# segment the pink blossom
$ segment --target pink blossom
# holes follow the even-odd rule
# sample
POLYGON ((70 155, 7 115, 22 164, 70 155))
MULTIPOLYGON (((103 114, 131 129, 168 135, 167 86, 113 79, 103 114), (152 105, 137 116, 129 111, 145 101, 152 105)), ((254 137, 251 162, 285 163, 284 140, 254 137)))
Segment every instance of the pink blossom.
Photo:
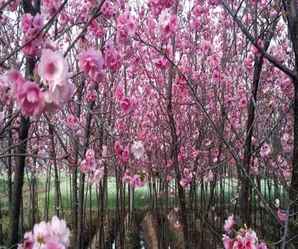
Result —
POLYGON ((92 33, 93 33, 96 38, 99 38, 103 36, 104 34, 104 30, 101 24, 100 24, 95 20, 93 20, 90 25, 89 28, 92 33))
POLYGON ((49 224, 43 221, 41 223, 37 224, 34 225, 33 232, 33 236, 34 244, 33 248, 38 248, 38 246, 42 246, 44 244, 49 240, 51 235, 50 226, 49 224))
POLYGON ((89 172, 92 165, 86 160, 82 160, 80 164, 80 171, 83 173, 87 174, 89 172))
POLYGON ((261 158, 262 156, 263 158, 269 156, 270 152, 271 154, 271 149, 269 145, 266 143, 264 143, 261 148, 260 151, 261 158))
POLYGON ((26 81, 18 91, 17 96, 17 101, 20 107, 23 114, 29 116, 33 116, 38 115, 42 112, 44 105, 44 99, 43 95, 38 86, 35 82, 27 81, 26 81))
POLYGON ((105 1, 101 8, 101 11, 106 18, 110 18, 114 16, 116 12, 115 7, 114 7, 112 2, 110 1, 105 1))
POLYGON ((61 4, 61 0, 43 0, 43 6, 46 12, 51 16, 52 16, 57 12, 59 7, 61 4))
POLYGON ((265 242, 263 242, 259 243, 259 245, 257 247, 257 249, 268 249, 268 248, 265 242))
POLYGON ((156 67, 161 68, 159 69, 164 69, 168 67, 168 62, 166 58, 162 57, 160 59, 159 57, 156 61, 155 59, 155 63, 156 67))
POLYGON ((209 171, 206 177, 205 178, 206 181, 209 182, 213 181, 214 179, 214 175, 212 171, 213 170, 209 170, 209 171))
POLYGON ((116 88, 115 94, 116 100, 121 101, 121 99, 122 99, 124 95, 123 88, 119 86, 116 88))
POLYGON ((224 228, 225 232, 229 233, 232 229, 235 224, 234 215, 230 215, 232 216, 229 216, 227 220, 225 221, 224 228))
POLYGON ((70 246, 69 245, 69 240, 70 232, 64 220, 60 220, 57 216, 53 216, 50 224, 52 233, 51 234, 52 238, 54 241, 58 241, 66 247, 70 246))
POLYGON ((130 155, 130 153, 129 146, 126 146, 122 152, 121 156, 121 160, 125 163, 129 161, 130 155))
POLYGON ((43 18, 42 16, 38 14, 34 16, 33 16, 29 14, 25 14, 22 19, 22 29, 24 34, 23 41, 24 46, 22 49, 25 55, 30 56, 35 56, 39 54, 42 46, 42 38, 41 33, 43 26, 43 18))
POLYGON ((131 179, 130 185, 134 187, 143 187, 144 185, 144 183, 139 175, 134 175, 131 179))
POLYGON ((105 50, 104 54, 105 60, 105 65, 110 69, 113 71, 114 71, 118 70, 121 66, 121 57, 117 50, 112 46, 110 44, 105 50))
POLYGON ((123 97, 120 102, 121 109, 126 113, 129 111, 130 111, 131 106, 131 102, 129 98, 127 97, 123 97))
POLYGON ((56 85, 54 89, 50 89, 50 90, 46 92, 45 103, 46 101, 46 109, 51 105, 55 105, 56 107, 60 107, 65 103, 69 101, 72 97, 74 92, 74 84, 69 81, 64 81, 56 85))
POLYGON ((11 88, 11 94, 13 98, 17 98, 17 94, 21 91, 20 90, 25 82, 25 80, 22 75, 19 71, 13 69, 8 72, 6 76, 6 83, 4 82, 6 86, 11 88))
POLYGON ((121 156, 123 151, 122 145, 121 145, 119 141, 116 141, 114 145, 114 150, 117 156, 121 156))
POLYGON ((104 175, 104 167, 99 167, 101 168, 95 169, 92 173, 91 175, 90 173, 89 179, 88 179, 90 183, 95 184, 99 184, 101 181, 104 175))
POLYGON ((233 240, 228 236, 224 234, 223 236, 223 240, 224 248, 227 249, 232 249, 233 247, 233 240))
POLYGON ((67 115, 66 120, 66 125, 70 128, 74 130, 74 129, 78 128, 78 118, 75 116, 71 114, 69 115, 67 115))
POLYGON ((79 63, 80 69, 92 79, 95 80, 100 80, 102 76, 103 71, 104 61, 101 52, 94 49, 89 49, 86 51, 82 52, 79 56, 79 63))
POLYGON ((32 232, 25 233, 23 243, 18 245, 18 249, 39 249, 43 248, 48 249, 66 249, 69 245, 69 240, 70 232, 64 220, 61 220, 55 216, 54 216, 51 221, 47 223, 44 221, 38 224, 35 224, 32 232))
POLYGON ((85 157, 87 161, 91 161, 95 159, 95 153, 93 149, 88 149, 85 154, 85 157))
POLYGON ((179 182, 182 188, 184 188, 188 186, 189 185, 189 181, 185 178, 182 178, 179 182))
POLYGON ((118 16, 117 21, 117 40, 118 42, 123 44, 127 42, 129 38, 133 36, 136 30, 135 19, 127 12, 124 13, 118 16))
POLYGON ((86 101, 90 103, 91 102, 95 101, 97 97, 97 93, 96 90, 92 89, 94 90, 88 90, 86 94, 86 101))
POLYGON ((63 56, 60 52, 55 52, 49 49, 43 49, 42 52, 39 65, 38 66, 38 72, 41 78, 46 81, 50 82, 50 87, 53 91, 57 85, 61 86, 68 75, 68 67, 66 62, 63 56))
POLYGON ((161 37, 163 41, 167 41, 170 37, 172 35, 176 32, 177 27, 178 23, 177 25, 178 20, 176 15, 171 15, 166 11, 165 11, 161 14, 160 18, 161 28, 161 37))
POLYGON ((131 150, 134 157, 138 160, 139 160, 143 157, 145 153, 145 149, 142 141, 134 141, 134 142, 131 147, 131 150))

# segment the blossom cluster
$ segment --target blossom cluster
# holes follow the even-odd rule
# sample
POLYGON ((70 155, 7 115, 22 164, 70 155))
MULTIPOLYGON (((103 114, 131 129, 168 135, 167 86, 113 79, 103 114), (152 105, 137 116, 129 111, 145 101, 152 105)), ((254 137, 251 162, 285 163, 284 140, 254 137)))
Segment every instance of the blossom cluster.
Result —
POLYGON ((102 161, 100 160, 96 160, 95 155, 95 153, 93 149, 88 149, 85 154, 85 159, 83 160, 82 161, 80 165, 80 170, 81 172, 86 174, 87 175, 87 179, 91 184, 96 183, 94 184, 99 184, 102 179, 104 175, 104 168, 102 165, 102 161))
POLYGON ((136 30, 135 19, 127 12, 124 13, 118 16, 117 21, 117 42, 121 44, 125 44, 128 42, 129 38, 133 36, 134 35, 136 30))
POLYGON ((144 185, 144 178, 145 178, 144 174, 137 174, 131 175, 129 171, 127 170, 126 170, 122 178, 122 180, 123 182, 128 184, 132 187, 136 187, 135 188, 139 187, 143 187, 144 185))
POLYGON ((79 56, 79 65, 81 70, 94 81, 99 81, 102 79, 104 66, 104 59, 101 52, 96 50, 92 48, 82 52, 79 56))
POLYGON ((117 87, 115 94, 115 97, 117 102, 120 107, 121 111, 124 111, 122 112, 127 113, 131 111, 134 103, 133 102, 130 98, 124 95, 124 92, 122 88, 121 87, 117 87))
POLYGON ((73 94, 74 86, 70 81, 68 77, 68 67, 64 59, 63 55, 59 52, 48 49, 43 49, 41 55, 40 61, 37 67, 37 74, 41 80, 40 84, 34 81, 26 80, 20 72, 16 70, 10 70, 7 74, 0 77, 0 88, 1 96, 0 101, 4 104, 8 104, 12 101, 15 101, 17 105, 25 116, 37 116, 46 111, 52 112, 59 108, 66 102, 70 100, 73 94))
POLYGON ((184 188, 190 185, 192 181, 193 177, 193 173, 190 169, 186 168, 184 168, 183 171, 183 175, 179 183, 180 183, 180 185, 184 188))
POLYGON ((23 46, 24 46, 22 50, 25 55, 30 56, 37 56, 40 52, 43 43, 42 34, 42 29, 44 24, 44 20, 42 16, 43 15, 38 14, 34 16, 30 14, 25 14, 22 19, 22 30, 24 35, 23 40, 23 46))
POLYGON ((232 216, 231 214, 225 222, 224 227, 226 234, 223 235, 223 240, 224 248, 227 249, 267 249, 267 246, 265 242, 259 241, 255 231, 244 226, 244 228, 240 228, 237 232, 234 228, 236 224, 233 214, 232 216))
POLYGON ((132 154, 136 160, 140 160, 144 158, 145 154, 145 150, 144 145, 142 141, 134 141, 132 145, 130 146, 128 145, 124 147, 124 146, 120 145, 122 144, 118 141, 116 141, 114 145, 114 149, 116 156, 121 162, 125 163, 129 161, 130 157, 130 153, 132 153, 132 154))
POLYGON ((149 3, 148 3, 151 10, 154 14, 154 15, 158 16, 161 12, 163 10, 167 8, 170 8, 174 3, 174 1, 172 0, 150 0, 149 3))
POLYGON ((18 249, 31 249, 42 248, 61 249, 65 249, 69 247, 69 243, 70 231, 67 226, 65 221, 58 218, 59 217, 53 216, 50 222, 43 221, 38 224, 35 224, 32 231, 25 233, 23 242, 18 245, 18 249))

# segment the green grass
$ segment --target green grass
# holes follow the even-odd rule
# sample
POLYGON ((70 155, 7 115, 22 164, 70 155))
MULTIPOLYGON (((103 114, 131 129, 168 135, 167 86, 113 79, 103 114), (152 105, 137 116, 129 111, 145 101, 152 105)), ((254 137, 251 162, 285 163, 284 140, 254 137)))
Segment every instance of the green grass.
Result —
MULTIPOLYGON (((224 196, 225 200, 229 200, 237 195, 238 191, 238 184, 236 179, 223 179, 223 194, 222 189, 218 183, 215 190, 216 196, 219 196, 221 192, 224 196)), ((62 196, 62 205, 64 210, 70 209, 72 205, 70 184, 69 179, 65 176, 61 175, 60 187, 62 196)), ((147 184, 144 187, 135 189, 134 207, 138 208, 145 208, 149 203, 149 188, 147 184)), ((46 176, 37 176, 37 178, 38 204, 40 211, 44 210, 46 194, 45 192, 46 184, 46 176)), ((108 177, 108 198, 107 209, 113 209, 116 207, 116 196, 117 194, 115 177, 108 177)), ((272 187, 272 191, 269 196, 268 180, 261 180, 261 186, 262 192, 267 199, 272 200, 279 196, 284 196, 284 190, 280 185, 276 193, 272 187)), ((1 205, 4 209, 8 209, 7 186, 7 178, 4 176, 0 177, 0 185, 1 205)), ((92 186, 91 203, 90 200, 90 192, 85 196, 87 203, 86 208, 96 209, 100 204, 97 198, 96 187, 92 186)), ((28 202, 29 198, 29 180, 27 174, 24 180, 24 190, 24 208, 29 208, 28 202)), ((54 211, 55 192, 54 187, 54 180, 52 176, 51 186, 51 190, 49 194, 49 203, 50 211, 54 211)), ((204 188, 205 194, 209 195, 209 188, 205 189, 204 188)), ((198 186, 199 200, 200 198, 201 188, 198 186)), ((269 184, 273 186, 273 181, 269 181, 269 184)), ((86 185, 87 189, 88 185, 86 185)))

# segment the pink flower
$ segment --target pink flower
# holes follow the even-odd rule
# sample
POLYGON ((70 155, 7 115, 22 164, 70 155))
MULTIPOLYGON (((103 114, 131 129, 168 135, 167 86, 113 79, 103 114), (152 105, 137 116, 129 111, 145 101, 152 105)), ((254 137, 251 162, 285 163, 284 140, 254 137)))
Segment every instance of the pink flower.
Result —
POLYGON ((121 101, 122 97, 123 99, 124 93, 122 87, 118 86, 116 89, 115 94, 116 99, 119 101, 121 101))
POLYGON ((270 152, 271 154, 271 149, 269 145, 266 143, 264 143, 261 148, 260 151, 261 158, 262 156, 263 158, 269 156, 270 152))
POLYGON ((213 170, 209 170, 209 171, 205 179, 208 183, 209 182, 213 181, 214 177, 214 175, 212 171, 213 170))
POLYGON ((17 101, 20 107, 23 114, 29 116, 33 116, 38 115, 42 112, 44 105, 44 99, 43 95, 38 86, 35 82, 27 81, 22 85, 21 89, 18 89, 17 97, 17 101))
POLYGON ((223 236, 223 240, 224 248, 227 249, 232 249, 233 247, 233 243, 234 241, 228 236, 224 234, 223 236))
POLYGON ((92 174, 90 174, 89 178, 89 182, 95 184, 99 184, 102 179, 104 175, 104 167, 101 167, 99 168, 95 170, 94 170, 92 174))
POLYGON ((179 183, 180 183, 180 185, 184 188, 188 186, 189 186, 190 183, 188 179, 184 177, 184 178, 181 179, 179 183))
POLYGON ((90 170, 91 165, 90 164, 88 161, 84 160, 82 160, 80 164, 80 171, 83 173, 87 174, 90 170))
POLYGON ((33 39, 41 30, 43 26, 44 19, 43 18, 40 14, 33 16, 30 14, 25 14, 22 19, 22 29, 26 36, 27 36, 33 39))
POLYGON ((123 97, 120 102, 121 109, 126 113, 130 110, 131 106, 131 102, 129 98, 127 97, 123 97))
POLYGON ((114 145, 114 150, 116 154, 118 157, 122 155, 123 150, 122 146, 119 141, 116 141, 114 145))
POLYGON ((41 78, 46 81, 50 82, 50 87, 53 91, 57 85, 63 85, 64 80, 67 78, 68 70, 68 66, 63 56, 60 52, 55 52, 49 49, 43 49, 42 52, 39 65, 38 66, 38 72, 41 78))
POLYGON ((70 129, 74 130, 78 128, 78 118, 75 116, 70 114, 70 115, 67 116, 66 120, 66 124, 70 129))
POLYGON ((114 71, 118 70, 121 66, 121 57, 119 53, 117 51, 113 46, 108 46, 106 49, 104 54, 105 58, 105 63, 107 67, 113 71, 114 71))
POLYGON ((34 243, 33 239, 33 235, 32 232, 26 232, 24 235, 24 240, 22 244, 18 244, 18 249, 32 249, 33 247, 33 243, 34 243))
POLYGON ((56 13, 58 9, 61 4, 61 1, 53 0, 43 0, 43 6, 47 13, 51 16, 52 16, 56 13))
POLYGON ((122 44, 127 42, 129 37, 133 36, 135 32, 136 28, 135 21, 133 17, 127 12, 120 15, 118 16, 117 21, 117 41, 122 44))
POLYGON ((114 16, 116 11, 115 12, 115 8, 112 3, 113 2, 107 1, 105 1, 101 8, 101 11, 106 18, 110 18, 114 16))
POLYGON ((137 160, 139 160, 144 157, 145 151, 144 145, 142 141, 134 141, 133 146, 132 144, 131 149, 132 153, 137 160))
POLYGON ((263 242, 259 243, 259 245, 257 247, 257 249, 268 249, 268 248, 265 242, 263 242))
POLYGON ((234 215, 230 215, 232 216, 229 216, 227 220, 225 221, 224 228, 225 232, 229 233, 232 229, 235 224, 234 215))
POLYGON ((161 37, 163 41, 167 41, 170 37, 172 35, 176 32, 178 19, 176 15, 170 15, 167 11, 163 11, 160 17, 161 29, 161 37))
POLYGON ((8 88, 10 85, 11 91, 11 95, 13 95, 12 97, 16 98, 17 93, 18 93, 25 82, 25 80, 19 71, 12 69, 14 70, 9 71, 6 76, 7 86, 8 88))
POLYGON ((43 246, 49 240, 51 235, 50 226, 49 224, 43 221, 41 223, 37 224, 34 225, 33 232, 33 236, 34 244, 33 248, 38 248, 38 246, 43 246))
POLYGON ((87 161, 91 161, 95 159, 95 153, 93 149, 88 149, 85 154, 85 157, 87 161))
POLYGON ((0 74, 0 102, 2 102, 2 104, 6 104, 10 98, 11 97, 9 92, 9 88, 10 86, 8 82, 7 77, 1 76, 0 74))
MULTIPOLYGON (((45 246, 43 246, 47 249, 66 249, 66 248, 63 244, 56 242, 58 241, 52 240, 48 240, 50 241, 47 241, 45 246)), ((40 247, 36 247, 39 249, 40 249, 40 247)), ((41 248, 43 248, 42 246, 41 248)), ((34 247, 33 249, 35 249, 34 247)))
POLYGON ((130 153, 129 146, 126 146, 122 153, 121 158, 121 159, 124 163, 128 162, 130 157, 130 153))
POLYGON ((39 224, 35 224, 32 232, 25 233, 23 243, 18 245, 18 249, 66 249, 69 245, 69 240, 70 232, 64 220, 61 220, 55 216, 54 216, 51 221, 47 223, 43 221, 39 224))
POLYGON ((70 232, 64 220, 60 220, 57 216, 53 216, 50 224, 52 233, 51 234, 52 238, 56 241, 58 241, 66 247, 70 246, 69 245, 69 240, 70 232))
POLYGON ((52 101, 58 106, 60 106, 65 103, 69 101, 72 97, 75 89, 75 87, 73 83, 69 81, 63 81, 57 84, 56 85, 54 89, 50 89, 50 93, 52 101))
POLYGON ((92 89, 94 90, 89 90, 91 89, 87 90, 86 97, 86 101, 90 103, 91 102, 95 101, 97 97, 97 93, 96 90, 92 89))
POLYGON ((155 63, 156 67, 161 68, 159 69, 164 69, 168 67, 168 62, 166 58, 162 57, 157 59, 156 58, 155 63))
POLYGON ((93 49, 89 49, 89 50, 82 52, 79 56, 79 63, 80 69, 92 79, 95 80, 100 80, 101 76, 102 77, 104 62, 101 52, 93 49))
POLYGON ((144 185, 144 183, 141 179, 139 175, 134 175, 131 179, 130 185, 134 187, 143 187, 144 185))
POLYGON ((42 38, 41 33, 43 26, 43 18, 42 16, 38 14, 34 16, 33 16, 29 14, 25 14, 22 19, 22 28, 24 35, 23 40, 23 44, 25 45, 22 49, 25 55, 31 56, 35 56, 39 54, 42 44, 42 38))

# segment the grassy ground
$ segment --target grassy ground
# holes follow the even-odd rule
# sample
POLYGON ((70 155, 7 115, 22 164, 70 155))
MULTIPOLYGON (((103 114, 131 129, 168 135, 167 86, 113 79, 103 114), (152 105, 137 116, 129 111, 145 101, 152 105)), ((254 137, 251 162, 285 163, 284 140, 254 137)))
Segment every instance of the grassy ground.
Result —
MULTIPOLYGON (((235 179, 225 179, 223 182, 222 188, 218 183, 216 187, 216 195, 223 194, 226 200, 229 200, 238 195, 237 180, 235 179)), ((68 209, 72 207, 71 190, 69 178, 65 176, 61 176, 60 186, 62 197, 62 204, 64 209, 68 209)), ((282 187, 278 186, 274 188, 272 186, 274 185, 273 181, 263 180, 262 179, 261 184, 262 193, 266 196, 267 199, 273 200, 280 196, 284 196, 282 187), (271 192, 268 190, 271 185, 271 192)), ((134 206, 137 208, 142 208, 148 204, 149 196, 149 188, 147 184, 144 187, 135 189, 135 193, 134 206)), ((46 195, 45 191, 46 187, 46 180, 45 176, 41 175, 37 177, 38 205, 41 210, 44 210, 46 195)), ((114 177, 108 177, 108 200, 107 207, 110 209, 114 209, 116 205, 116 183, 114 177)), ((0 177, 0 200, 2 208, 8 209, 8 202, 7 177, 4 176, 0 177)), ((97 192, 96 187, 92 187, 92 193, 90 198, 90 192, 86 195, 88 208, 97 208, 99 205, 96 192, 97 192)), ((30 199, 29 182, 28 174, 25 178, 24 187, 24 208, 29 208, 28 200, 30 199)), ((51 184, 51 190, 49 196, 49 203, 50 211, 53 211, 55 197, 54 182, 52 179, 51 184)), ((200 193, 202 189, 198 188, 198 192, 200 193)), ((208 192, 208 188, 203 190, 208 192)))

